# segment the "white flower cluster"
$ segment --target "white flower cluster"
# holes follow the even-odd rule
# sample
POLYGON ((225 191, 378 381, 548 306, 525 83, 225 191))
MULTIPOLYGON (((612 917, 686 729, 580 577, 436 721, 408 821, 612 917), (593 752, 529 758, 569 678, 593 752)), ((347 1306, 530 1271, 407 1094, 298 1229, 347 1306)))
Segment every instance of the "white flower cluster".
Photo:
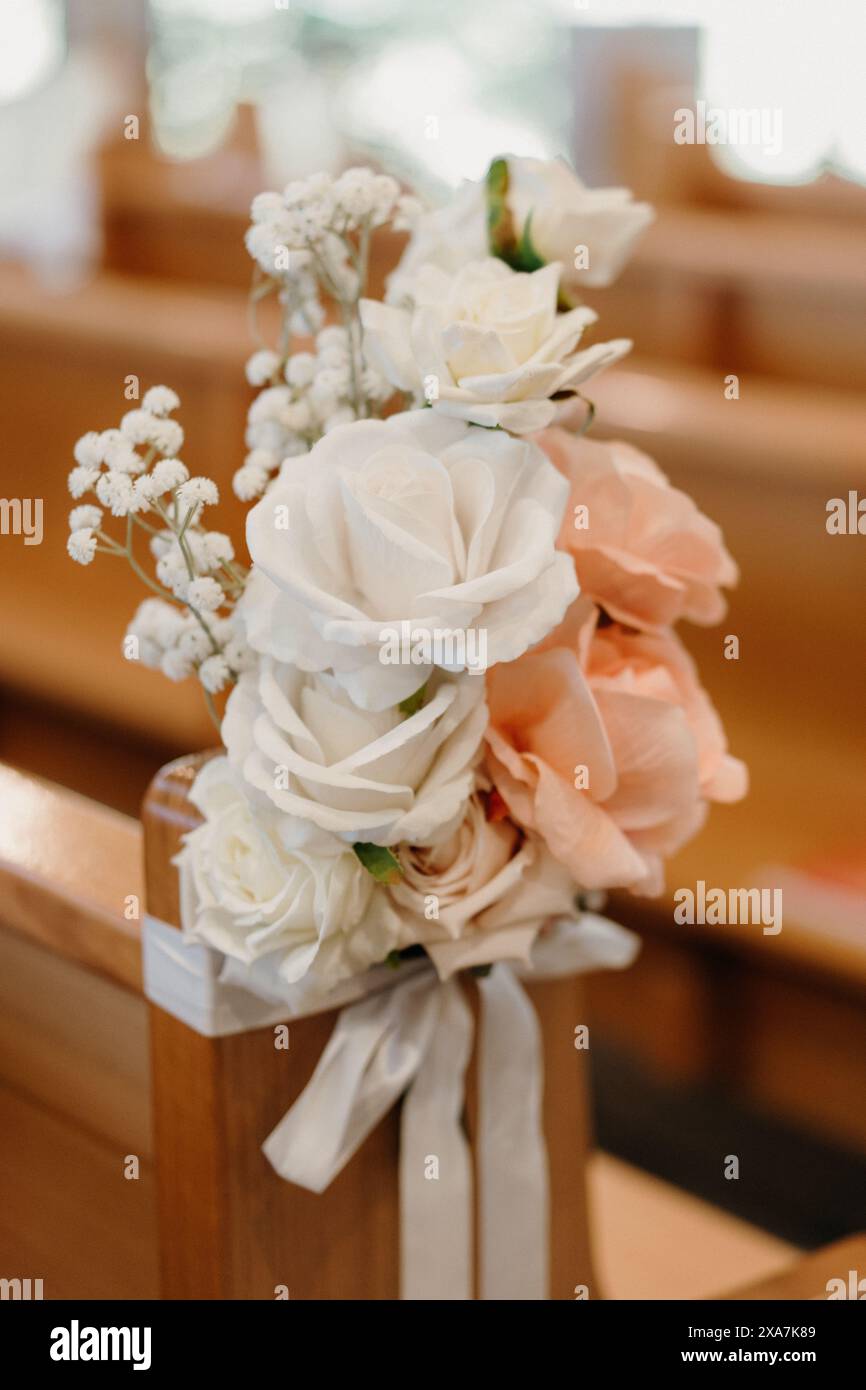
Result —
MULTIPOLYGON (((125 644, 142 664, 152 669, 158 669, 172 681, 181 681, 196 673, 207 693, 213 694, 221 691, 249 666, 249 654, 242 636, 232 618, 212 616, 205 630, 191 611, 184 611, 159 598, 148 598, 141 603, 127 628, 125 644)), ((213 580, 205 578, 194 581, 195 585, 219 587, 213 580)))
POLYGON ((219 501, 218 487, 209 477, 191 477, 185 464, 176 455, 183 442, 183 430, 169 415, 179 406, 179 397, 169 387, 157 386, 146 392, 141 407, 126 412, 118 428, 85 434, 74 446, 75 467, 69 475, 69 490, 76 500, 92 492, 103 507, 86 502, 71 509, 67 553, 78 563, 88 565, 99 552, 127 559, 139 576, 162 597, 143 602, 126 632, 126 650, 145 665, 155 667, 175 681, 196 673, 208 694, 218 693, 248 666, 247 648, 230 614, 245 582, 245 571, 236 564, 232 542, 226 534, 201 527, 203 509, 219 501), (156 574, 155 582, 142 569, 134 553, 135 530, 145 531, 156 574), (103 531, 104 507, 113 517, 127 517, 127 531, 123 544, 103 531))
POLYGON ((335 179, 324 173, 291 182, 282 193, 266 192, 255 197, 251 210, 252 224, 245 235, 248 252, 267 276, 282 281, 296 280, 303 290, 316 276, 341 297, 356 298, 360 288, 358 272, 345 238, 352 233, 364 234, 395 219, 407 219, 414 215, 415 199, 403 199, 397 180, 364 167, 350 168, 335 179))
POLYGON ((360 396, 363 413, 372 415, 394 392, 385 375, 367 362, 345 327, 333 325, 323 328, 315 337, 315 351, 301 351, 285 360, 269 349, 258 350, 247 362, 247 377, 252 385, 263 387, 249 409, 246 439, 249 452, 233 480, 233 489, 240 500, 249 501, 261 496, 273 474, 285 459, 306 453, 318 439, 337 426, 359 418, 358 401, 360 396))
POLYGON ((323 173, 290 183, 281 193, 265 192, 254 199, 245 243, 266 283, 253 289, 253 303, 271 288, 276 288, 281 308, 282 332, 280 352, 264 347, 254 353, 246 365, 247 380, 260 391, 249 411, 246 444, 249 452, 234 479, 234 492, 244 502, 260 497, 283 460, 306 453, 328 431, 352 420, 381 414, 381 407, 393 394, 393 386, 365 353, 358 304, 365 287, 370 234, 387 223, 409 230, 418 220, 420 205, 415 198, 401 194, 397 180, 359 166, 334 177, 323 173), (342 316, 342 326, 326 325, 322 294, 336 302, 342 316), (315 338, 312 351, 305 343, 300 351, 291 351, 292 334, 315 338))
MULTIPOLYGON (((184 440, 182 427, 168 415, 179 406, 179 398, 169 387, 153 387, 145 394, 141 407, 128 411, 121 420, 120 427, 85 434, 76 443, 73 450, 76 466, 68 475, 69 492, 76 500, 92 492, 113 516, 121 517, 147 512, 152 501, 177 485, 173 480, 184 481, 189 475, 184 465, 175 457, 184 440)), ((73 511, 69 522, 73 533, 81 526, 72 524, 81 512, 80 508, 73 511)), ((98 528, 98 517, 90 528, 98 528)))
POLYGON ((187 528, 181 544, 175 531, 166 529, 150 537, 150 550, 156 562, 156 572, 159 582, 182 602, 188 602, 200 612, 214 612, 225 603, 225 595, 222 585, 214 578, 209 577, 231 563, 234 558, 234 550, 229 537, 220 532, 187 528))
MULTIPOLYGON (((576 305, 570 265, 579 241, 589 260, 585 284, 607 284, 649 216, 620 190, 591 193, 565 169, 503 158, 441 217, 424 214, 393 178, 363 167, 313 176, 255 198, 245 244, 256 266, 251 302, 275 294, 281 318, 278 347, 256 350, 245 369, 256 394, 247 419, 246 457, 232 484, 242 502, 264 497, 248 516, 249 573, 237 562, 228 536, 202 525, 203 510, 219 501, 216 484, 184 467, 174 392, 156 387, 114 429, 79 440, 69 489, 80 503, 70 514, 69 553, 82 564, 99 552, 124 556, 155 594, 140 605, 127 631, 128 654, 177 681, 196 674, 210 699, 234 682, 220 729, 227 756, 208 762, 191 792, 204 818, 179 857, 185 930, 245 965, 269 963, 289 985, 310 977, 328 986, 412 947, 423 946, 441 974, 528 956, 538 935, 572 909, 576 878, 562 850, 567 836, 534 811, 535 770, 524 772, 520 748, 500 750, 504 791, 486 766, 492 721, 487 701, 493 677, 542 643, 567 620, 579 593, 574 557, 558 543, 570 495, 569 483, 532 436, 555 417, 560 400, 627 349, 627 342, 581 343, 596 315, 576 305), (371 236, 386 224, 412 231, 389 304, 365 298, 371 236), (103 509, 127 519, 124 545, 102 530, 103 509), (143 529, 156 575, 152 582, 131 551, 143 529), (385 650, 404 632, 421 649, 391 661, 385 650), (416 404, 383 418, 396 390, 416 404), (471 659, 469 637, 483 644, 483 663, 471 659), (291 537, 276 519, 277 509, 291 518, 291 537), (325 301, 341 324, 325 326, 325 301)), ((520 672, 512 672, 518 725, 536 717, 551 730, 559 715, 542 689, 530 711, 520 672)))

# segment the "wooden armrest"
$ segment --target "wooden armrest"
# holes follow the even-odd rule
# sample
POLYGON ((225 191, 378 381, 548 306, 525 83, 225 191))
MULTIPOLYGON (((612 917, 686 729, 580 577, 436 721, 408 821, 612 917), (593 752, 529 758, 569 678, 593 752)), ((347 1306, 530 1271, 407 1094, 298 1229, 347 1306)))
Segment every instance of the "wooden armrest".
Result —
POLYGON ((859 1298, 866 1297, 866 1283, 863 1291, 851 1292, 851 1283, 858 1287, 860 1278, 866 1279, 866 1234, 858 1234, 844 1239, 805 1256, 780 1273, 737 1289, 724 1297, 731 1300, 768 1300, 827 1299, 835 1288, 838 1297, 859 1298), (831 1285, 834 1280, 842 1284, 831 1285), (847 1291, 840 1293, 841 1287, 847 1291))
POLYGON ((833 487, 854 485, 865 476, 862 446, 866 407, 857 393, 837 390, 804 391, 800 385, 752 373, 748 389, 734 407, 721 390, 718 372, 711 368, 690 368, 678 362, 637 356, 593 381, 591 395, 598 409, 593 434, 624 437, 662 459, 665 467, 686 469, 690 478, 706 472, 752 485, 775 486, 787 492, 794 486, 819 488, 822 498, 834 496, 833 487), (821 439, 821 450, 815 450, 815 439, 821 439))
POLYGON ((772 1278, 788 1268, 798 1253, 794 1247, 762 1230, 607 1153, 598 1152, 591 1157, 589 1172, 590 1206, 600 1278, 608 1299, 700 1299, 727 1296, 727 1290, 748 1280, 755 1281, 772 1278))
POLYGON ((35 780, 0 764, 0 895, 2 899, 2 924, 33 939, 43 945, 138 992, 141 988, 140 939, 138 918, 143 889, 140 827, 135 821, 65 789, 35 780))

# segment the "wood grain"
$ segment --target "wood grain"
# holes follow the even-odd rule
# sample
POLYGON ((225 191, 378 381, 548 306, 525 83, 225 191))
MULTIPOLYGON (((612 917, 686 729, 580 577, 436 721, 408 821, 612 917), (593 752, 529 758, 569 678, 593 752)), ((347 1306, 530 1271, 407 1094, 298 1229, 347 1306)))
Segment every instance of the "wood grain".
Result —
POLYGON ((0 928, 0 1080, 61 1115, 75 1125, 113 1144, 121 1152, 151 1157, 150 1080, 146 1005, 142 997, 100 974, 17 933, 0 928))
MULTIPOLYGON (((336 1019, 334 1013, 292 1023, 290 1051, 276 1051, 272 1029, 221 1039, 203 1039, 158 1009, 151 1008, 155 1141, 160 1211, 164 1296, 184 1298, 270 1298, 277 1284, 287 1284, 292 1298, 395 1299, 399 1296, 397 1191, 399 1106, 387 1116, 324 1194, 312 1195, 276 1177, 260 1151, 260 1143, 305 1086, 336 1019)), ((573 1049, 574 1027, 583 1020, 581 993, 574 980, 533 985, 530 991, 542 1022, 546 1068, 545 1119, 550 1157, 553 1213, 551 1283, 554 1298, 573 1298, 575 1285, 585 1284, 597 1291, 590 1259, 585 1180, 588 1128, 584 1054, 573 1049)), ((198 760, 185 758, 163 770, 154 783, 144 808, 148 909, 165 921, 178 924, 176 871, 169 865, 183 831, 196 822, 186 797, 198 760)), ((469 1132, 472 1137, 477 1058, 472 1057, 467 1087, 469 1132)))
POLYGON ((4 1276, 43 1278, 45 1299, 134 1299, 158 1297, 157 1244, 153 1174, 146 1159, 142 1161, 138 1179, 124 1178, 124 1160, 129 1150, 96 1135, 5 1086, 0 1086, 0 1191, 0 1260, 4 1276))

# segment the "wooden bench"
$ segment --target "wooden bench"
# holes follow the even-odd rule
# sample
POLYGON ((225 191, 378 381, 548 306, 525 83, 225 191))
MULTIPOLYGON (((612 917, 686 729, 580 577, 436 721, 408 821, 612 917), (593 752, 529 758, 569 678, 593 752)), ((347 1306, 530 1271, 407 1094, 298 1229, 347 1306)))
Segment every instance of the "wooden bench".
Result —
MULTIPOLYGON (((202 1038, 142 998, 136 908, 143 908, 142 833, 136 821, 0 766, 0 971, 3 1008, 0 1012, 0 1183, 6 1197, 0 1221, 0 1274, 43 1279, 47 1298, 273 1298, 276 1284, 287 1283, 292 1297, 396 1296, 395 1121, 389 1117, 323 1198, 309 1195, 275 1178, 259 1151, 260 1140, 305 1079, 328 1033, 327 1018, 292 1025, 291 1074, 277 1061, 270 1031, 220 1039, 202 1038), (138 1178, 128 1178, 131 1157, 138 1159, 138 1178)), ((557 1165, 561 1134, 551 1142, 558 1235, 554 1232, 554 1287, 559 1298, 573 1297, 574 1267, 588 1261, 591 1230, 600 1282, 592 1276, 593 1293, 617 1297, 709 1297, 748 1284, 744 1297, 823 1297, 827 1279, 866 1266, 866 1241, 858 1237, 791 1266, 794 1252, 783 1243, 601 1153, 589 1159, 585 1184, 557 1165)), ((167 861, 191 816, 185 797, 196 762, 187 758, 162 771, 154 783, 144 812, 149 908, 165 920, 176 920, 175 876, 167 861)), ((587 1125, 582 1095, 549 1070, 547 1129, 571 1125, 574 1145, 586 1143, 587 1125)), ((576 996, 558 985, 537 1000, 548 1036, 570 1036, 576 996)))

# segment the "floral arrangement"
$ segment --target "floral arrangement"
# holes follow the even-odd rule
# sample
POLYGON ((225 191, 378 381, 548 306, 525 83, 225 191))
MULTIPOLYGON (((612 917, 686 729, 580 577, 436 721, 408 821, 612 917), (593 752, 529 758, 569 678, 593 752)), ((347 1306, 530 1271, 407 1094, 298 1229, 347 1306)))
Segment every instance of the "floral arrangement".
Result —
POLYGON ((128 627, 126 652, 175 680, 198 676, 226 749, 202 768, 191 795, 203 818, 181 853, 188 933, 248 968, 260 962, 288 986, 310 979, 322 988, 425 952, 441 976, 530 957, 536 939, 560 918, 577 916, 588 892, 616 887, 659 891, 664 859, 699 828, 710 800, 731 801, 745 793, 745 768, 728 754, 722 727, 673 626, 680 619, 712 624, 725 612, 720 589, 737 578, 717 528, 633 446, 588 438, 593 410, 580 393, 591 377, 630 349, 627 340, 583 343, 597 317, 579 296, 614 277, 652 213, 623 190, 587 191, 562 162, 495 159, 483 184, 467 184, 446 208, 426 212, 389 177, 364 168, 310 178, 255 198, 246 243, 255 266, 252 303, 273 294, 281 306, 279 343, 255 351, 246 372, 257 393, 248 413, 247 454, 233 481, 238 498, 253 503, 246 527, 251 569, 236 557, 230 539, 204 521, 219 492, 212 479, 188 475, 174 391, 157 385, 112 429, 85 435, 75 446, 68 553, 83 565, 100 553, 126 559, 150 591, 128 627), (364 296, 371 236, 385 224, 411 232, 383 302, 364 296), (222 719, 213 697, 231 689, 222 719))

